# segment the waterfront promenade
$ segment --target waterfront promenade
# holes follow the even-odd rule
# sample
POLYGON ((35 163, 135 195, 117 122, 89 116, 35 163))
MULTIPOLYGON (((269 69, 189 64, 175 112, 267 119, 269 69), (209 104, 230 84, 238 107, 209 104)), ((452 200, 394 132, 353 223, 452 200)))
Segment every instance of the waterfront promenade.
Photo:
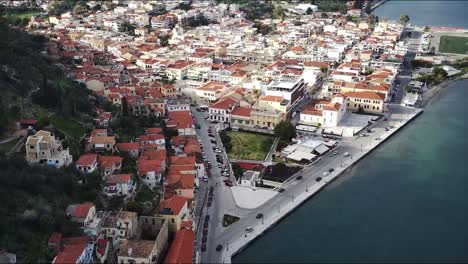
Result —
POLYGON ((304 177, 300 180, 296 180, 295 177, 283 184, 284 192, 280 193, 260 206, 243 215, 239 221, 231 226, 222 230, 217 230, 215 238, 216 243, 223 246, 222 251, 215 251, 214 245, 208 248, 202 262, 219 263, 230 263, 232 256, 237 253, 290 213, 308 199, 318 192, 328 184, 337 178, 350 167, 364 157, 403 127, 421 113, 422 109, 409 108, 396 105, 390 105, 391 112, 393 113, 387 116, 387 121, 381 120, 373 125, 373 132, 365 137, 358 137, 340 142, 340 144, 336 149, 339 155, 332 155, 328 154, 302 170, 299 174, 304 177), (333 172, 326 176, 323 174, 333 167, 333 172), (248 228, 254 229, 250 233, 245 230, 248 228), (344 157, 344 152, 348 152, 350 156, 344 157), (316 177, 322 177, 321 181, 317 182, 316 177), (262 213, 263 217, 257 218, 258 213, 262 213), (387 131, 388 126, 393 126, 393 128, 387 131))

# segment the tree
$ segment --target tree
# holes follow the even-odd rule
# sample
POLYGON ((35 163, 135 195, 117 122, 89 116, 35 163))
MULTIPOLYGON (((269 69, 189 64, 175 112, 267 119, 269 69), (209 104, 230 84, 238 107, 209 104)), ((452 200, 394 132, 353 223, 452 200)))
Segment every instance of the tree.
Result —
POLYGON ((329 18, 328 14, 324 12, 321 13, 321 18, 325 19, 329 18))
MULTIPOLYGON (((355 0, 354 3, 353 8, 356 9, 362 9, 364 2, 363 0, 355 0)), ((370 2, 369 0, 368 2, 370 2)))
POLYGON ((128 105, 126 97, 123 97, 122 100, 122 115, 124 116, 128 116, 129 112, 128 111, 128 105))
POLYGON ((370 15, 372 11, 371 2, 372 1, 367 1, 367 3, 365 7, 365 13, 369 15, 370 15))
POLYGON ((276 5, 273 12, 275 19, 281 19, 279 20, 284 21, 284 12, 280 5, 276 5))
POLYGON ((275 136, 279 137, 280 138, 289 142, 292 138, 296 137, 296 130, 294 126, 288 121, 282 121, 276 125, 274 129, 275 136))
POLYGON ((100 4, 96 4, 93 8, 93 11, 97 11, 101 10, 101 5, 100 4))
POLYGON ((411 89, 409 85, 405 85, 404 88, 405 93, 407 93, 411 92, 411 89))
POLYGON ((401 14, 400 17, 400 23, 402 23, 405 27, 407 24, 410 20, 409 16, 406 14, 401 14))
POLYGON ((320 66, 320 72, 323 74, 327 74, 328 72, 328 67, 322 66, 320 66))

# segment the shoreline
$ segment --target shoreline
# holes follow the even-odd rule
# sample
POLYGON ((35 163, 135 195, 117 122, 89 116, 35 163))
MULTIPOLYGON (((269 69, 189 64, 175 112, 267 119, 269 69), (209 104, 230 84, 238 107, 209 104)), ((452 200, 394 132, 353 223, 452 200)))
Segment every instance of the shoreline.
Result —
POLYGON ((461 80, 468 79, 468 73, 466 73, 463 75, 458 76, 453 79, 449 79, 439 84, 432 87, 432 88, 421 95, 421 100, 419 104, 419 107, 423 109, 424 108, 431 102, 432 102, 439 93, 444 90, 450 85, 457 81, 461 80))
POLYGON ((262 223, 261 229, 256 228, 254 233, 245 240, 243 239, 229 244, 229 250, 225 252, 222 257, 223 263, 232 263, 232 258, 258 239, 264 234, 273 228, 289 215, 302 206, 306 202, 313 198, 317 193, 321 191, 331 183, 346 173, 363 159, 367 157, 371 153, 385 143, 389 139, 400 131, 424 112, 424 109, 420 108, 414 108, 415 112, 407 116, 407 118, 397 125, 394 130, 391 130, 382 134, 379 143, 372 146, 364 152, 355 154, 356 156, 354 160, 346 166, 341 168, 337 168, 337 173, 329 178, 328 180, 321 182, 315 186, 310 188, 308 193, 302 193, 302 195, 296 198, 295 202, 287 208, 279 214, 265 222, 264 227, 262 223))

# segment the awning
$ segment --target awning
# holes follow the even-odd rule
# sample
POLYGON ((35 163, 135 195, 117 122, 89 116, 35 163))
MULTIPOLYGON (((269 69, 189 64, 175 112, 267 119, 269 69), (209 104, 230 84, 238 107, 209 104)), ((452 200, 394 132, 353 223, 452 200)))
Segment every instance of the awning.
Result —
POLYGON ((328 147, 327 147, 323 144, 320 145, 314 149, 317 153, 321 155, 328 151, 328 147))
POLYGON ((298 151, 296 151, 287 156, 287 158, 293 160, 298 161, 307 160, 309 161, 315 158, 316 156, 316 155, 309 153, 298 151))

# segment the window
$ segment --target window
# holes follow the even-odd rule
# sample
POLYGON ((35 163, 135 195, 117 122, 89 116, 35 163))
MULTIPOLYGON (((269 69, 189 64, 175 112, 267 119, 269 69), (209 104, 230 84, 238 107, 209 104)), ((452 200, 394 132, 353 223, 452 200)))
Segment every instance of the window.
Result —
POLYGON ((28 147, 31 149, 33 149, 36 148, 32 145, 28 147))
POLYGON ((175 221, 173 217, 171 220, 172 223, 175 223, 175 221))

